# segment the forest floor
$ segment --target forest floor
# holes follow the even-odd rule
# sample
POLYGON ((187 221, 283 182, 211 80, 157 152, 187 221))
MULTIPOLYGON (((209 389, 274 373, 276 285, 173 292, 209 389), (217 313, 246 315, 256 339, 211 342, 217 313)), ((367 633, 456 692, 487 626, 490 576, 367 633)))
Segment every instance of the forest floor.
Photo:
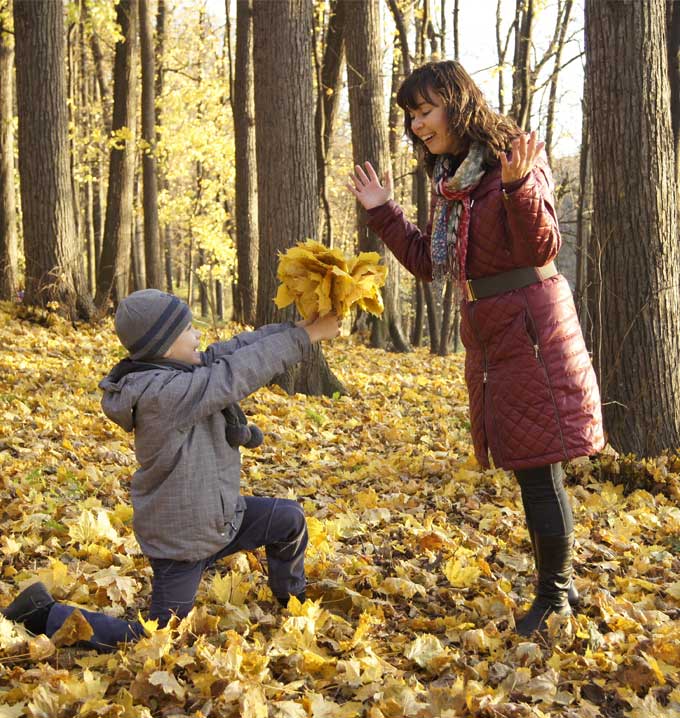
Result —
MULTIPOLYGON (((610 455, 574 463, 568 473, 577 529, 577 583, 583 603, 576 617, 551 619, 548 635, 529 642, 513 633, 514 615, 528 608, 535 574, 518 489, 511 475, 499 470, 481 471, 471 454, 462 356, 432 357, 423 348, 405 356, 368 349, 354 337, 338 339, 324 348, 329 364, 349 390, 339 398, 288 397, 278 390, 263 389, 242 403, 247 414, 267 435, 263 448, 244 452, 243 493, 298 498, 304 505, 310 533, 307 561, 309 601, 279 610, 267 587, 263 552, 224 559, 202 582, 193 614, 161 631, 149 625, 147 638, 104 656, 69 644, 80 635, 77 621, 60 640, 32 636, 0 617, 0 718, 176 716, 270 718, 537 716, 668 718, 680 715, 680 461, 667 455, 645 462, 610 455)), ((128 488, 135 463, 131 437, 103 417, 97 383, 122 355, 109 322, 92 328, 52 318, 43 325, 17 318, 16 307, 0 303, 0 606, 37 578, 45 582, 57 599, 133 618, 145 611, 149 599, 150 569, 133 538, 128 488)))

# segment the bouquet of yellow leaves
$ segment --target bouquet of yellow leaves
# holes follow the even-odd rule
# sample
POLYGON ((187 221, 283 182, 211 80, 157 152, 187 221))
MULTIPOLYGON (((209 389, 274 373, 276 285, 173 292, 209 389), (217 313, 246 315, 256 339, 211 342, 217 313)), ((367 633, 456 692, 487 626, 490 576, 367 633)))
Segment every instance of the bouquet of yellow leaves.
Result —
POLYGON ((329 248, 315 241, 299 243, 281 255, 277 275, 281 282, 275 300, 277 308, 283 308, 294 302, 302 317, 306 319, 317 312, 320 317, 333 310, 340 319, 346 316, 352 306, 356 304, 366 311, 377 316, 382 314, 384 308, 380 291, 386 280, 387 268, 378 264, 381 256, 376 252, 362 252, 357 257, 346 258, 340 250, 329 248))

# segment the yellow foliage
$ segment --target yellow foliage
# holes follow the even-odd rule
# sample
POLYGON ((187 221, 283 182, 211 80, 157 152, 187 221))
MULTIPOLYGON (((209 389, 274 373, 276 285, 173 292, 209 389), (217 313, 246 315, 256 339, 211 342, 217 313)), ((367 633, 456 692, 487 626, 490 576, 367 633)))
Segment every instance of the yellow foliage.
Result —
POLYGON ((310 241, 299 243, 280 256, 277 276, 281 283, 274 301, 279 309, 294 303, 304 319, 316 314, 322 316, 333 310, 342 319, 355 304, 374 315, 379 315, 384 311, 380 289, 386 281, 387 271, 385 265, 379 265, 380 255, 375 252, 364 252, 353 258, 346 258, 340 250, 328 248, 318 242, 310 241))
MULTIPOLYGON (((309 530, 307 602, 291 599, 286 609, 279 608, 268 586, 266 554, 259 550, 226 557, 200 583, 195 611, 161 629, 145 621, 145 637, 104 657, 78 647, 61 648, 0 617, 0 716, 87 716, 146 718, 157 715, 306 717, 356 715, 377 718, 487 716, 595 716, 607 705, 631 718, 679 715, 680 636, 679 512, 674 492, 680 484, 675 459, 647 461, 645 465, 670 493, 625 492, 613 484, 597 483, 598 464, 586 459, 573 469, 569 488, 576 512, 577 582, 584 607, 576 618, 555 617, 546 636, 530 644, 514 635, 514 616, 531 602, 535 575, 516 481, 501 470, 481 471, 471 454, 462 356, 434 357, 422 348, 404 356, 371 350, 351 336, 328 344, 324 355, 350 392, 343 398, 289 396, 266 387, 244 401, 244 408, 268 437, 259 451, 244 453, 243 492, 286 497, 303 501, 309 530)), ((19 321, 12 307, 0 303, 0 496, 2 507, 0 606, 6 606, 18 590, 40 579, 59 600, 125 616, 147 616, 152 571, 133 538, 129 492, 134 460, 132 438, 101 417, 97 382, 120 356, 109 320, 90 328, 56 320, 50 328, 19 321)), ((65 641, 77 640, 83 625, 74 618, 65 641)))

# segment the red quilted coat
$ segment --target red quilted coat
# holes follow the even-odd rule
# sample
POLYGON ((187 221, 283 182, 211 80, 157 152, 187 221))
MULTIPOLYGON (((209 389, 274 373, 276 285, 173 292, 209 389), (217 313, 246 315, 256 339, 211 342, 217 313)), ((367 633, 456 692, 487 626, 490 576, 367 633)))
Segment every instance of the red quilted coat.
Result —
MULTIPOLYGON (((461 313, 461 337, 466 349, 465 375, 469 393, 472 434, 477 462, 488 468, 489 450, 495 465, 509 470, 541 466, 595 453, 604 445, 599 391, 591 362, 585 346, 568 282, 559 274, 544 281, 473 302, 464 301, 461 313)), ((503 194, 500 167, 487 172, 471 196, 472 204, 466 266, 467 278, 474 279, 495 275, 515 268, 546 265, 557 256, 561 240, 554 208, 552 175, 543 153, 530 174, 503 194)), ((406 220, 398 205, 392 201, 370 211, 369 227, 378 234, 399 260, 414 276, 431 281, 430 237, 406 220)))

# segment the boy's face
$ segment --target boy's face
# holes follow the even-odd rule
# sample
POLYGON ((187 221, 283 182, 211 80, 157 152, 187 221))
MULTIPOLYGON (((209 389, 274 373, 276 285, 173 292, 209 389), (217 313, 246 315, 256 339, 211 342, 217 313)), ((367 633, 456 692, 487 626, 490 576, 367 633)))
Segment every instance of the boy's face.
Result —
POLYGON ((201 357, 198 349, 201 332, 189 324, 181 334, 177 338, 166 352, 164 358, 182 362, 193 365, 197 365, 201 364, 201 357))

